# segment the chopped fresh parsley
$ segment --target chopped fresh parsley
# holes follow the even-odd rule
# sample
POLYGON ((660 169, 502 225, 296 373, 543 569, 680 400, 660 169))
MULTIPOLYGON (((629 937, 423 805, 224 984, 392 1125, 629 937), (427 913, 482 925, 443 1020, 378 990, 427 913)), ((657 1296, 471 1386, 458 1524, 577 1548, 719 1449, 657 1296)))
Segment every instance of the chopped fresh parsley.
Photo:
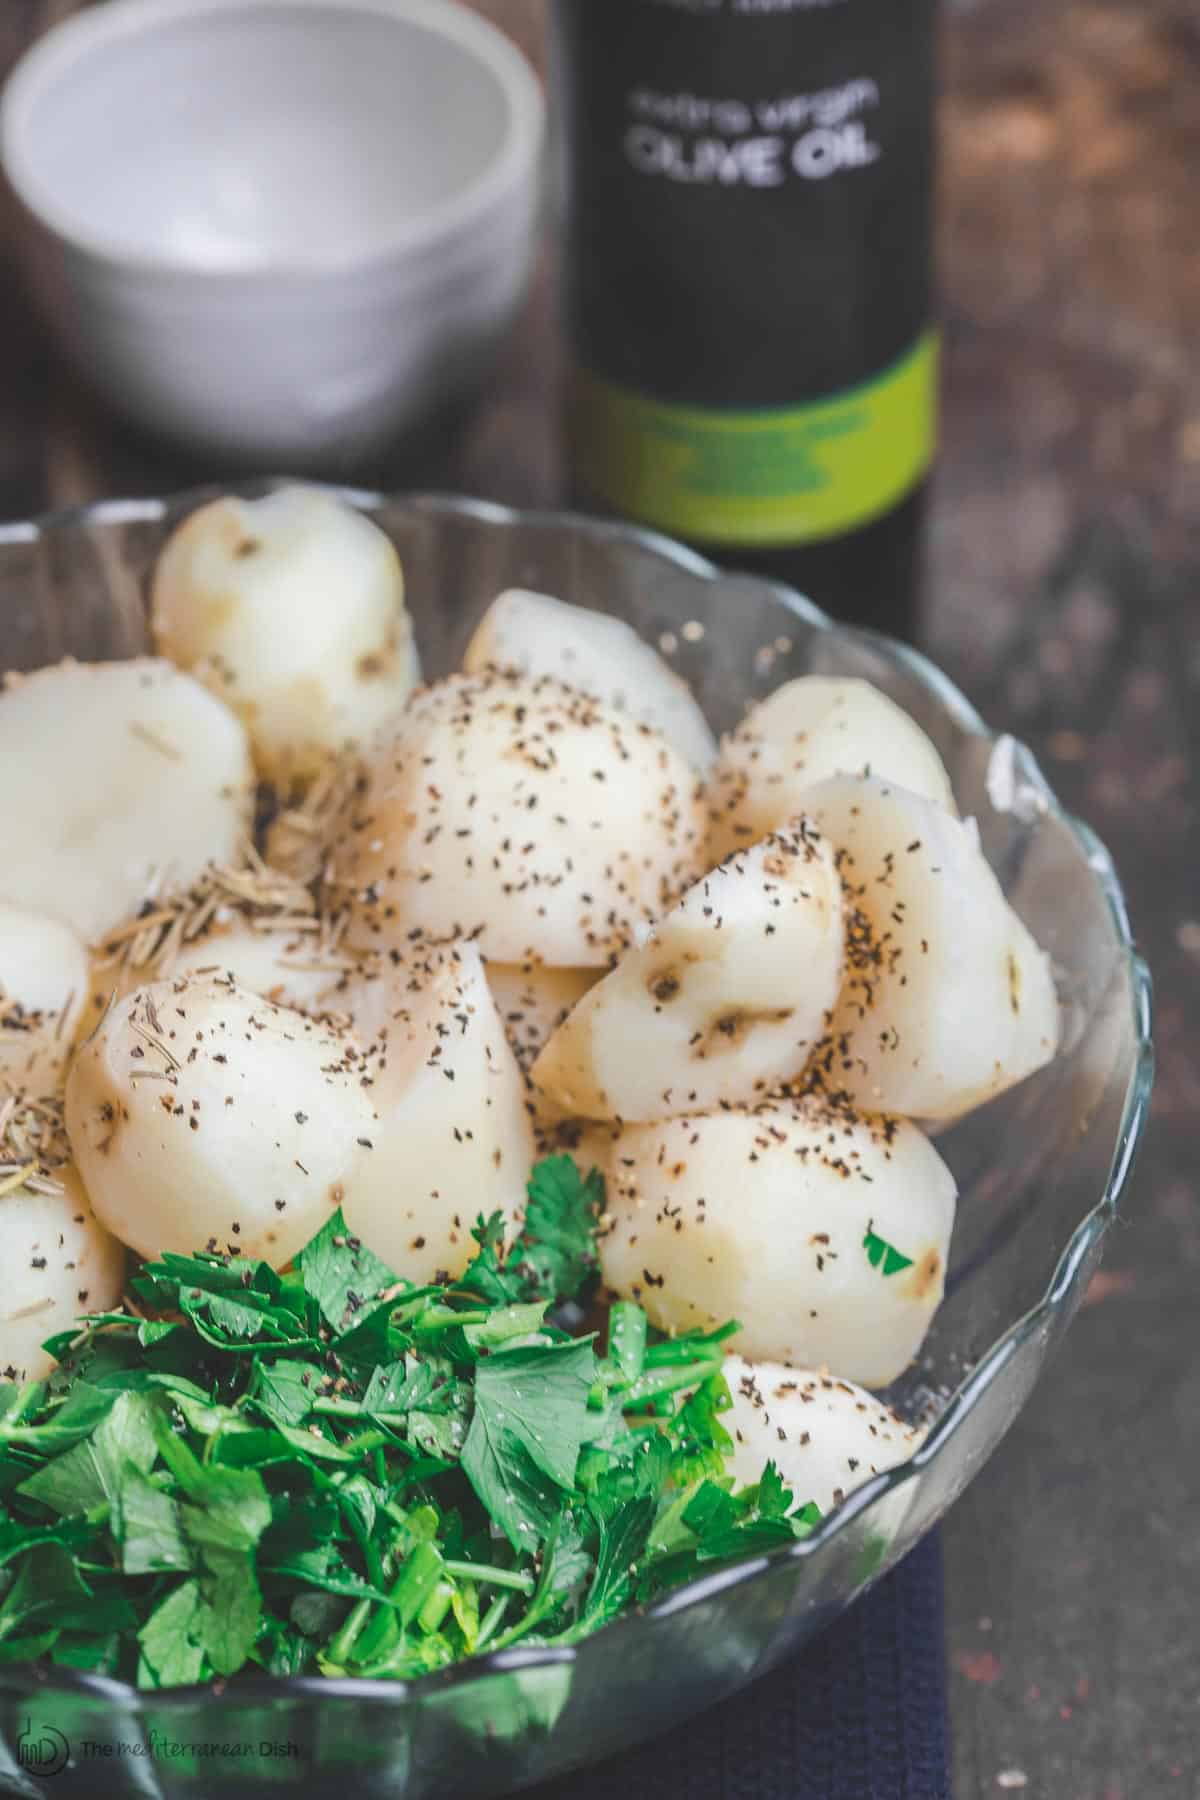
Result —
POLYGON ((913 1259, 907 1256, 868 1227, 863 1239, 863 1246, 872 1267, 879 1269, 886 1278, 913 1266, 913 1259))
POLYGON ((524 1229, 509 1260, 509 1269, 526 1282, 532 1294, 562 1300, 576 1297, 599 1273, 595 1233, 604 1202, 604 1181, 596 1169, 583 1178, 569 1155, 561 1155, 545 1159, 534 1167, 529 1184, 524 1229))
POLYGON ((736 1327, 663 1339, 628 1301, 611 1308, 606 1344, 562 1330, 555 1307, 584 1298, 595 1281, 603 1182, 558 1156, 534 1168, 524 1230, 506 1254, 499 1218, 477 1222, 477 1255, 458 1282, 418 1287, 387 1268, 334 1216, 284 1275, 257 1261, 207 1253, 146 1263, 131 1284, 140 1308, 159 1316, 107 1313, 50 1342, 61 1364, 47 1381, 0 1389, 0 1662, 43 1658, 158 1688, 232 1675, 239 1670, 407 1678, 513 1642, 569 1644, 713 1565, 789 1544, 813 1529, 817 1509, 796 1503, 771 1465, 756 1485, 737 1492, 726 1470, 728 1393, 721 1373, 723 1341, 736 1327))
POLYGON ((583 1177, 570 1156, 563 1154, 543 1159, 534 1167, 527 1189, 527 1206, 523 1229, 506 1258, 503 1253, 501 1219, 490 1220, 479 1240, 479 1254, 460 1285, 494 1302, 535 1298, 547 1302, 576 1299, 594 1280, 599 1266, 596 1248, 596 1231, 604 1200, 604 1182, 597 1170, 583 1177))

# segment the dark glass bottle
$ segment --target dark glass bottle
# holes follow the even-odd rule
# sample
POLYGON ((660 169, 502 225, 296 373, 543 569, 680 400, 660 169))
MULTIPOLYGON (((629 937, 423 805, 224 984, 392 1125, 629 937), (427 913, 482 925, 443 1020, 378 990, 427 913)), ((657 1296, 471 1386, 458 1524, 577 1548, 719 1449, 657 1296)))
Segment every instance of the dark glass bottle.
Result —
POLYGON ((784 578, 839 615, 910 632, 917 584, 924 490, 934 446, 937 356, 930 273, 936 0, 556 0, 556 71, 566 156, 566 307, 574 357, 570 444, 580 496, 693 543, 719 561, 784 578))

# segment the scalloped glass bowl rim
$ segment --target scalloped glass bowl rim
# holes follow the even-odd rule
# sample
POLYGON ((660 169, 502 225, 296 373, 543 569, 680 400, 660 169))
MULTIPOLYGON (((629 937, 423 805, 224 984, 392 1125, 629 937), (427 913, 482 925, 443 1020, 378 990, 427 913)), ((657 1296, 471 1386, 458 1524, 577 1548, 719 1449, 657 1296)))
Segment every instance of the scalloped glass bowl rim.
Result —
MULTIPOLYGON (((1132 996, 1137 1052, 1127 1085, 1120 1128, 1104 1192, 1073 1232, 1041 1300, 1005 1331, 963 1379, 913 1458, 858 1487, 807 1539, 693 1581, 636 1614, 625 1615, 602 1629, 605 1635, 635 1628, 642 1619, 677 1613, 708 1600, 725 1589, 760 1578, 779 1562, 812 1556, 880 1498, 900 1489, 937 1460, 997 1373, 1071 1295, 1091 1252, 1113 1220, 1147 1122, 1154 1068, 1151 979, 1147 965, 1136 949, 1123 893, 1110 853, 1093 831, 1062 808, 1027 747, 1017 744, 1024 771, 1047 809, 1073 832, 1107 903, 1125 958, 1132 996)), ((634 544, 705 582, 734 575, 660 534, 621 523, 563 512, 515 509, 494 502, 423 493, 389 496, 373 490, 315 483, 368 513, 396 498, 417 510, 466 518, 480 523, 566 526, 590 537, 634 544)), ((237 1698, 248 1703, 281 1695, 389 1699, 394 1703, 493 1674, 573 1663, 579 1652, 576 1648, 514 1649, 474 1658, 407 1682, 315 1677, 238 1677, 237 1698)), ((152 523, 226 490, 215 484, 166 497, 107 501, 49 511, 33 520, 0 526, 0 549, 82 526, 152 523)), ((213 1703, 212 1684, 143 1691, 108 1677, 57 1669, 36 1672, 40 1692, 73 1691, 151 1712, 157 1704, 213 1703)), ((883 634, 863 630, 859 635, 881 646, 933 695, 965 733, 998 742, 970 701, 936 665, 916 649, 883 634)), ((780 583, 761 581, 785 608, 816 630, 848 630, 799 593, 780 583)), ((231 483, 239 492, 266 491, 281 484, 283 477, 231 483)))

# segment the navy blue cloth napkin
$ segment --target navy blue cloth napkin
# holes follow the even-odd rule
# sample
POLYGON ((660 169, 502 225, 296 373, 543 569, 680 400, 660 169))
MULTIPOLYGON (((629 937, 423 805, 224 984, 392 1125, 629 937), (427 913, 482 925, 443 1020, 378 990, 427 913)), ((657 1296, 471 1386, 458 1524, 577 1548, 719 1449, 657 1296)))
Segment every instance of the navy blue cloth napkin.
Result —
POLYGON ((718 1708, 632 1753, 527 1792, 529 1800, 871 1800, 950 1800, 940 1543, 936 1533, 925 1539, 895 1570, 803 1652, 718 1708))

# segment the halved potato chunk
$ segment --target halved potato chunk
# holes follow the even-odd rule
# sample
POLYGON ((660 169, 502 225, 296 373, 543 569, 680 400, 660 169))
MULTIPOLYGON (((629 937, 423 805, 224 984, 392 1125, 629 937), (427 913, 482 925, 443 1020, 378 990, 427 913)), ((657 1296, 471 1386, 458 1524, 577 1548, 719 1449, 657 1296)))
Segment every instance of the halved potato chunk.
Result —
POLYGON ((705 820, 695 773, 658 733, 549 679, 455 676, 420 691, 373 763, 366 795, 351 807, 333 859, 333 878, 352 898, 358 921, 377 945, 404 953, 418 940, 473 939, 487 958, 506 963, 537 961, 560 967, 601 967, 699 873, 705 820))
POLYGON ((77 1171, 68 1165, 54 1171, 60 1192, 40 1192, 24 1187, 0 1197, 0 1267, 5 1275, 0 1291, 0 1379, 20 1382, 44 1379, 55 1364, 41 1347, 44 1341, 69 1328, 80 1315, 107 1311, 119 1303, 124 1282, 125 1254, 122 1246, 98 1223, 77 1171))
POLYGON ((88 994, 89 976, 87 951, 73 931, 56 920, 0 903, 0 1101, 6 1090, 37 1098, 51 1096, 58 1091, 88 994))
POLYGON ((795 677, 752 708, 739 726, 722 739, 718 763, 712 777, 713 848, 716 855, 753 841, 804 810, 807 788, 835 774, 874 774, 911 789, 953 814, 955 807, 949 776, 933 744, 915 721, 883 692, 862 679, 813 676, 795 677))
POLYGON ((153 572, 152 625, 157 648, 179 667, 191 671, 237 713, 247 726, 260 772, 279 783, 312 775, 349 744, 362 743, 400 711, 420 676, 400 561, 390 540, 369 518, 319 489, 291 485, 257 500, 223 497, 191 513, 170 537, 153 572))
POLYGON ((71 1147, 100 1220, 122 1241, 149 1258, 168 1250, 188 1254, 207 1247, 265 1260, 278 1269, 290 1260, 349 1196, 351 1171, 377 1124, 369 1092, 362 1084, 362 1059, 352 1038, 223 982, 200 978, 151 983, 118 1002, 76 1056, 66 1089, 66 1124, 71 1147))
POLYGON ((600 1246, 604 1280, 618 1294, 637 1300, 662 1330, 710 1329, 732 1318, 742 1327, 729 1346, 746 1356, 810 1367, 827 1366, 870 1388, 894 1380, 915 1355, 941 1298, 956 1201, 955 1180, 937 1152, 914 1125, 810 1099, 626 1127, 609 1154, 608 1208, 613 1224, 600 1246))
POLYGON ((1049 962, 1005 897, 970 828, 927 799, 875 778, 836 777, 809 791, 805 804, 835 849, 845 892, 846 976, 827 1042, 813 1068, 826 1088, 846 1090, 861 1107, 926 1119, 953 1118, 1011 1086, 1053 1059, 1059 1037, 1057 1000, 1049 962))
POLYGON ((749 1362, 736 1355, 727 1357, 723 1370, 734 1405, 721 1421, 735 1441, 730 1464, 739 1486, 759 1481, 767 1461, 772 1462, 799 1505, 814 1502, 824 1514, 875 1475, 908 1460, 924 1439, 924 1430, 912 1426, 859 1385, 824 1371, 802 1370, 771 1362, 749 1362))
POLYGON ((468 646, 462 667, 468 672, 506 671, 532 677, 550 676, 658 730, 686 760, 701 772, 709 770, 717 755, 717 742, 686 682, 624 620, 536 592, 510 588, 493 601, 468 646))
POLYGON ((227 707, 190 676, 160 660, 139 659, 94 665, 65 662, 13 680, 0 693, 0 767, 7 773, 0 799, 0 898, 27 910, 61 919, 89 944, 134 912, 147 897, 192 881, 209 862, 226 863, 237 857, 250 830, 254 790, 253 770, 244 729, 227 707))
POLYGON ((751 1102, 801 1070, 828 1027, 842 977, 841 888, 829 847, 809 821, 802 819, 732 858, 694 885, 673 910, 582 999, 551 1038, 532 1069, 533 1082, 571 1115, 639 1121, 708 1110, 720 1103, 751 1102))
POLYGON ((535 1153, 524 1082, 491 993, 479 952, 469 943, 416 955, 395 966, 385 961, 377 975, 347 985, 343 1000, 363 1050, 362 1071, 377 1117, 368 1143, 361 1146, 344 1208, 350 1228, 398 1274, 418 1282, 461 1273, 476 1249, 470 1232, 478 1216, 500 1211, 511 1228, 523 1211, 526 1185, 535 1153))

